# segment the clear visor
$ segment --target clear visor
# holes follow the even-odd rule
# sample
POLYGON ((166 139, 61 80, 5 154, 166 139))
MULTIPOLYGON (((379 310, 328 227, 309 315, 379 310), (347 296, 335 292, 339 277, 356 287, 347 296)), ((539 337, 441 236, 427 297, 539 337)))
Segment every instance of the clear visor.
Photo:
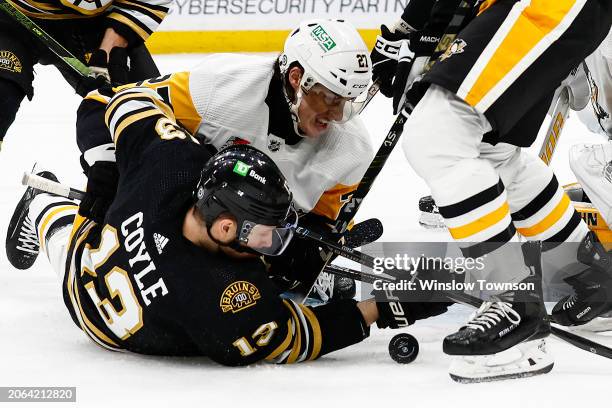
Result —
POLYGON ((239 241, 244 245, 256 251, 265 255, 276 256, 282 254, 290 242, 294 234, 298 219, 297 214, 293 208, 287 218, 284 227, 266 225, 248 221, 244 221, 238 237, 239 241))
POLYGON ((314 111, 318 113, 327 113, 329 120, 338 123, 343 123, 348 121, 361 111, 359 108, 363 103, 363 101, 357 103, 356 98, 349 98, 343 97, 333 92, 321 84, 317 83, 308 89, 302 87, 303 94, 303 98, 314 111))

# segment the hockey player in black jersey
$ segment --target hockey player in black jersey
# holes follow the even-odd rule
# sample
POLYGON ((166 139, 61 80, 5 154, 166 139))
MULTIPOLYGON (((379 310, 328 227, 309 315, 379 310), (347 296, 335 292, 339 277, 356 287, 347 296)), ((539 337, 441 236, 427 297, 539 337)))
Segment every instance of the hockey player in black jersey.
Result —
POLYGON ((266 267, 257 254, 280 254, 291 239, 295 220, 290 191, 280 171, 269 157, 252 147, 236 144, 212 156, 208 148, 179 127, 170 108, 156 92, 148 88, 134 87, 119 93, 98 108, 105 111, 105 124, 115 144, 119 177, 116 197, 99 222, 77 215, 76 202, 28 189, 15 210, 8 229, 18 232, 6 245, 8 259, 14 266, 25 269, 31 266, 41 249, 62 279, 64 301, 76 325, 101 347, 157 355, 204 355, 225 365, 244 365, 262 360, 291 363, 309 360, 361 341, 369 335, 369 326, 376 321, 379 327, 398 327, 445 311, 448 305, 435 303, 394 303, 392 297, 360 302, 347 299, 312 308, 281 298, 277 287, 267 278, 266 267))
POLYGON ((0 147, 7 132, 14 120, 22 100, 26 97, 31 100, 33 95, 34 66, 38 63, 45 65, 54 64, 77 93, 82 96, 102 85, 106 79, 116 85, 158 76, 159 71, 143 42, 155 31, 167 13, 170 0, 102 0, 98 1, 48 0, 6 0, 14 7, 32 19, 44 30, 77 58, 89 65, 95 77, 83 77, 66 68, 50 50, 10 16, 0 10, 0 102, 0 147))
MULTIPOLYGON (((549 167, 522 149, 533 144, 557 88, 572 70, 599 45, 609 31, 612 20, 612 3, 606 0, 500 0, 467 2, 475 5, 467 24, 427 73, 423 63, 433 50, 459 5, 460 0, 444 1, 413 0, 408 5, 400 21, 389 28, 384 27, 372 55, 374 79, 382 81, 382 91, 393 98, 395 110, 405 107, 412 112, 404 128, 403 144, 406 157, 413 168, 427 183, 449 231, 467 257, 487 256, 488 262, 495 265, 494 272, 506 282, 529 282, 538 279, 533 270, 539 266, 539 260, 523 255, 518 245, 508 242, 523 240, 542 242, 542 249, 564 267, 578 263, 597 264, 605 250, 591 236, 549 167), (585 257, 576 257, 576 250, 568 251, 563 242, 579 243, 585 257), (403 39, 407 47, 398 46, 403 39)), ((552 358, 546 354, 541 338, 549 330, 542 295, 537 289, 523 295, 513 292, 493 293, 467 324, 444 340, 444 351, 451 355, 468 357, 455 359, 450 375, 464 381, 480 381, 548 372, 552 367, 552 358), (494 355, 515 346, 521 353, 507 365, 494 355)), ((589 280, 612 275, 608 261, 603 271, 586 274, 589 280)))

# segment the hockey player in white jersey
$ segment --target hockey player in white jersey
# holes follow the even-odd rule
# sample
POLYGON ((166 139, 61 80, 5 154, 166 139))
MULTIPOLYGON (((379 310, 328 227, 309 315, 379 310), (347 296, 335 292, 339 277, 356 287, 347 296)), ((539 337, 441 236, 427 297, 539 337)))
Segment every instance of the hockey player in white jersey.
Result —
MULTIPOLYGON (((540 160, 525 153, 521 148, 532 144, 557 87, 582 60, 595 50, 610 29, 612 12, 609 1, 564 0, 555 2, 539 0, 493 1, 481 2, 475 16, 424 76, 418 87, 411 89, 407 99, 414 109, 404 128, 403 147, 409 163, 428 185, 451 234, 461 247, 465 257, 475 258, 486 255, 499 282, 534 283, 534 291, 501 291, 492 294, 465 326, 445 338, 443 346, 446 353, 457 357, 451 367, 451 376, 461 381, 480 381, 540 374, 550 371, 554 361, 545 351, 542 339, 550 330, 535 269, 540 260, 523 255, 518 245, 509 242, 524 239, 542 242, 544 251, 558 251, 558 261, 577 262, 576 252, 564 251, 563 242, 581 242, 588 232, 551 170, 540 160), (498 354, 510 349, 522 352, 497 358, 498 354)), ((592 239, 580 245, 591 262, 595 258, 602 259, 601 247, 592 239)), ((416 67, 420 51, 414 38, 423 38, 408 33, 410 54, 405 59, 416 67)), ((409 26, 424 28, 418 33, 427 33, 440 18, 439 12, 409 26)), ((403 75, 395 75, 393 86, 402 95, 407 88, 399 80, 403 75)), ((457 6, 460 1, 434 2, 438 5, 457 6)), ((431 2, 417 0, 409 2, 422 4, 431 10, 431 2)), ((372 60, 382 59, 373 53, 372 60)), ((453 13, 447 13, 447 24, 453 13)))
MULTIPOLYGON (((144 86, 156 90, 172 108, 172 114, 184 128, 203 142, 219 149, 232 144, 247 143, 265 152, 274 160, 285 176, 293 192, 297 208, 306 215, 300 219, 301 224, 337 239, 332 227, 342 207, 356 188, 373 156, 373 151, 366 128, 358 116, 356 98, 366 90, 371 76, 371 64, 366 46, 356 29, 346 21, 318 19, 303 23, 288 36, 282 53, 278 56, 262 56, 231 54, 216 54, 208 56, 190 72, 179 72, 111 90, 91 93, 80 106, 78 128, 86 128, 88 132, 79 132, 78 143, 90 165, 101 168, 105 163, 94 164, 99 146, 109 143, 108 131, 101 125, 99 134, 92 134, 89 122, 93 120, 103 125, 100 104, 106 104, 115 91, 137 86, 144 86)), ((299 248, 303 241, 296 239, 285 255, 274 260, 270 270, 296 270, 285 266, 305 266, 297 269, 313 270, 312 262, 322 263, 318 248, 299 248)), ((289 287, 300 283, 304 276, 282 276, 280 280, 289 287)))

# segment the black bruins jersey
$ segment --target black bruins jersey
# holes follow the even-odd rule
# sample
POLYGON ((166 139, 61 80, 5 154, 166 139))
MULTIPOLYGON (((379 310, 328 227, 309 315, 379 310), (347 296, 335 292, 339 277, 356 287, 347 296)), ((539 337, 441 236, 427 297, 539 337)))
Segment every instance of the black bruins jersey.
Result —
POLYGON ((138 41, 145 41, 157 28, 168 12, 171 0, 92 0, 6 0, 29 17, 45 20, 60 20, 89 18, 99 16, 106 16, 107 24, 127 39, 132 44, 138 41))
POLYGON ((360 341, 367 336, 368 330, 354 301, 350 300, 312 308, 281 298, 275 286, 268 280, 264 264, 258 259, 240 260, 206 251, 187 240, 182 233, 184 217, 193 205, 191 192, 198 179, 202 167, 211 155, 205 146, 179 129, 172 111, 154 91, 146 88, 131 88, 117 94, 106 102, 87 100, 89 115, 97 108, 113 138, 120 176, 117 194, 102 226, 77 216, 71 236, 64 285, 64 300, 75 322, 94 341, 105 348, 157 355, 205 355, 223 364, 242 365, 265 359, 282 363, 291 363, 314 359, 324 354, 360 341))

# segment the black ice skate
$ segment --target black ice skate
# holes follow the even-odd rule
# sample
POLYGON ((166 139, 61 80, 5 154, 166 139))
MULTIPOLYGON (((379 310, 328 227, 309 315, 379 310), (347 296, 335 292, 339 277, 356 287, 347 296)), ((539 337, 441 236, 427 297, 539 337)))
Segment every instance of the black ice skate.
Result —
POLYGON ((598 317, 606 314, 612 310, 612 255, 605 250, 593 232, 589 232, 581 244, 578 251, 578 260, 591 267, 578 274, 564 280, 573 288, 574 294, 565 297, 558 302, 553 309, 552 316, 556 323, 566 326, 583 326, 598 317))
MULTIPOLYGON (((11 218, 7 232, 6 245, 6 254, 9 261, 15 268, 23 270, 28 269, 34 264, 39 252, 39 242, 36 230, 32 221, 28 215, 30 205, 32 201, 42 191, 28 187, 17 205, 11 218)), ((37 175, 54 181, 58 181, 56 177, 51 172, 43 171, 37 175)))
POLYGON ((516 302, 484 302, 468 323, 457 332, 446 337, 443 344, 444 352, 455 356, 449 369, 449 374, 453 380, 463 383, 485 382, 527 377, 548 373, 553 368, 554 362, 553 358, 547 351, 544 337, 550 335, 550 327, 541 297, 538 301, 516 302))
POLYGON ((453 355, 471 356, 496 354, 508 349, 522 342, 544 338, 550 334, 550 325, 547 319, 546 311, 542 302, 524 302, 518 301, 513 303, 502 301, 495 302, 484 302, 468 323, 458 331, 446 337, 443 343, 443 350, 446 354, 453 355))

